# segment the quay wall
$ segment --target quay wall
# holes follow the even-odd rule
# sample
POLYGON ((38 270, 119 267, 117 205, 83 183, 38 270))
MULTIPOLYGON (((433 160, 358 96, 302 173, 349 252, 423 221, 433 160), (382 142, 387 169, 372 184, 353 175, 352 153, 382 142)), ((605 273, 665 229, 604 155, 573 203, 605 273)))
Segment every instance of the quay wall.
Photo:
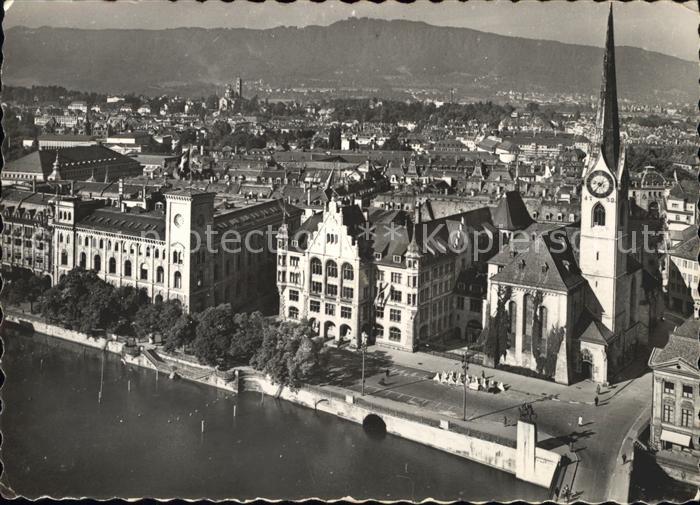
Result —
POLYGON ((409 440, 513 474, 520 479, 543 487, 550 488, 560 463, 560 454, 537 447, 534 452, 534 460, 521 470, 517 464, 518 448, 487 440, 475 436, 451 431, 450 420, 441 420, 439 428, 392 413, 400 410, 404 405, 383 398, 383 402, 397 405, 385 409, 380 406, 367 407, 356 403, 356 397, 352 394, 344 394, 339 388, 325 387, 321 389, 302 388, 296 391, 273 384, 263 377, 256 374, 242 373, 244 388, 258 390, 267 395, 283 399, 357 423, 363 424, 370 415, 378 416, 385 424, 387 433, 409 440))
MULTIPOLYGON (((349 421, 362 424, 372 415, 379 417, 384 423, 387 433, 409 440, 513 474, 518 478, 549 489, 560 464, 560 455, 537 447, 534 452, 534 460, 525 463, 523 468, 522 455, 518 463, 518 448, 482 438, 477 435, 460 433, 452 430, 451 421, 441 419, 437 426, 402 416, 400 412, 406 406, 383 398, 388 407, 359 405, 353 392, 332 386, 318 387, 304 387, 295 391, 275 384, 258 372, 249 367, 239 367, 237 371, 238 380, 228 380, 209 368, 212 373, 201 376, 184 378, 235 393, 243 389, 260 391, 264 394, 289 401, 305 407, 328 413, 349 421)), ((124 344, 114 339, 99 337, 95 338, 79 332, 65 329, 34 319, 6 313, 6 321, 17 324, 21 328, 66 340, 90 347, 122 355, 126 362, 136 366, 157 370, 156 366, 142 353, 135 355, 123 352, 124 344)), ((168 362, 182 361, 165 354, 164 359, 168 362)), ((201 367, 203 371, 209 367, 201 367)))

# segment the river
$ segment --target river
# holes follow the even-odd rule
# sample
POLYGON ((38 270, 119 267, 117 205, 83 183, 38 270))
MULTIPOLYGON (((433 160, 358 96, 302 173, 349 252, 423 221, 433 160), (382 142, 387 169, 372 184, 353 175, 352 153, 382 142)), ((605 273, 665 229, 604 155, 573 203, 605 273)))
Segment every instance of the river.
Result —
POLYGON ((236 395, 187 381, 173 380, 149 370, 123 365, 116 355, 105 354, 102 402, 98 402, 103 359, 102 352, 37 334, 30 336, 5 336, 2 367, 7 379, 2 390, 3 410, 0 419, 2 434, 3 485, 22 496, 80 497, 235 498, 299 499, 308 497, 394 500, 435 498, 440 500, 503 501, 519 499, 538 501, 546 499, 547 490, 516 480, 514 476, 392 436, 372 437, 365 433, 362 426, 255 393, 236 395))

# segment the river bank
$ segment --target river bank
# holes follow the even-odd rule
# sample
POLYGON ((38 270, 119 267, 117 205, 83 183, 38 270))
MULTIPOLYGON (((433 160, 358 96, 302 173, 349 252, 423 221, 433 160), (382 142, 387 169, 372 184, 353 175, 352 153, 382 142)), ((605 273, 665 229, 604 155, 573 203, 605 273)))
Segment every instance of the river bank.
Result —
POLYGON ((4 408, 0 417, 3 438, 2 454, 4 467, 0 491, 31 498, 54 497, 136 498, 141 497, 196 499, 200 498, 252 500, 260 496, 271 500, 317 498, 324 500, 352 499, 469 501, 473 502, 525 500, 538 503, 548 498, 546 489, 517 480, 516 476, 397 437, 366 432, 363 427, 328 414, 251 392, 235 394, 190 380, 169 380, 150 369, 124 364, 118 355, 37 333, 16 338, 3 333, 5 352, 2 366, 7 378, 3 387, 4 408), (102 389, 102 401, 98 402, 98 390, 102 389))
POLYGON ((83 345, 120 355, 125 362, 136 366, 163 371, 184 370, 188 373, 178 372, 188 379, 232 393, 248 390, 256 391, 360 424, 366 423, 368 419, 377 418, 388 433, 515 475, 520 479, 548 489, 552 487, 561 459, 560 454, 537 447, 536 434, 525 426, 518 426, 518 438, 514 440, 475 431, 429 412, 418 414, 399 402, 377 398, 359 397, 352 391, 332 386, 314 387, 305 387, 295 392, 275 385, 249 367, 237 368, 237 380, 230 374, 225 374, 197 365, 201 373, 191 372, 192 364, 178 363, 165 355, 161 357, 150 350, 130 354, 122 342, 108 338, 93 338, 83 334, 46 324, 36 319, 16 314, 7 314, 8 321, 17 324, 19 328, 29 329, 83 345))

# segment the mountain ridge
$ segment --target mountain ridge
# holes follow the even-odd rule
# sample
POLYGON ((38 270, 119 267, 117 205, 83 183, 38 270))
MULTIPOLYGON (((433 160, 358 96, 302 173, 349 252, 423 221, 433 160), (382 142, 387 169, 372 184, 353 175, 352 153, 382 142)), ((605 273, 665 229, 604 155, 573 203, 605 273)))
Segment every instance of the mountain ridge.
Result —
MULTIPOLYGON (((485 93, 512 89, 565 93, 597 93, 602 67, 602 47, 506 36, 467 28, 438 26, 419 21, 349 18, 327 26, 279 27, 265 29, 180 27, 161 30, 133 29, 113 29, 99 30, 45 27, 33 28, 17 26, 6 30, 3 77, 6 83, 15 85, 56 84, 74 88, 101 91, 157 93, 180 86, 217 88, 237 75, 287 85, 371 86, 383 88, 434 87, 444 89, 455 87, 464 92, 485 93)), ((694 63, 669 55, 630 46, 617 46, 619 79, 622 97, 686 100, 694 96, 697 70, 694 63)))

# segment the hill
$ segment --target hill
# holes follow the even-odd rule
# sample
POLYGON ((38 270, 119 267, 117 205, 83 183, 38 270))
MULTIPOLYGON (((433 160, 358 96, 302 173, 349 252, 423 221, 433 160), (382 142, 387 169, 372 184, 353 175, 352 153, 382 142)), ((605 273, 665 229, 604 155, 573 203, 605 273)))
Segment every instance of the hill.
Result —
MULTIPOLYGON (((492 94, 499 90, 596 93, 599 86, 602 64, 602 48, 503 36, 463 28, 439 27, 419 22, 397 20, 389 21, 362 18, 340 21, 329 26, 283 27, 262 30, 181 28, 165 30, 90 30, 42 27, 37 29, 14 27, 5 31, 3 79, 12 85, 56 84, 75 89, 118 92, 131 91, 150 94, 181 89, 212 90, 239 75, 272 83, 291 85, 456 88, 468 92, 492 94)), ((657 53, 629 47, 617 47, 618 86, 622 98, 657 100, 695 100, 698 67, 694 63, 657 53)))

